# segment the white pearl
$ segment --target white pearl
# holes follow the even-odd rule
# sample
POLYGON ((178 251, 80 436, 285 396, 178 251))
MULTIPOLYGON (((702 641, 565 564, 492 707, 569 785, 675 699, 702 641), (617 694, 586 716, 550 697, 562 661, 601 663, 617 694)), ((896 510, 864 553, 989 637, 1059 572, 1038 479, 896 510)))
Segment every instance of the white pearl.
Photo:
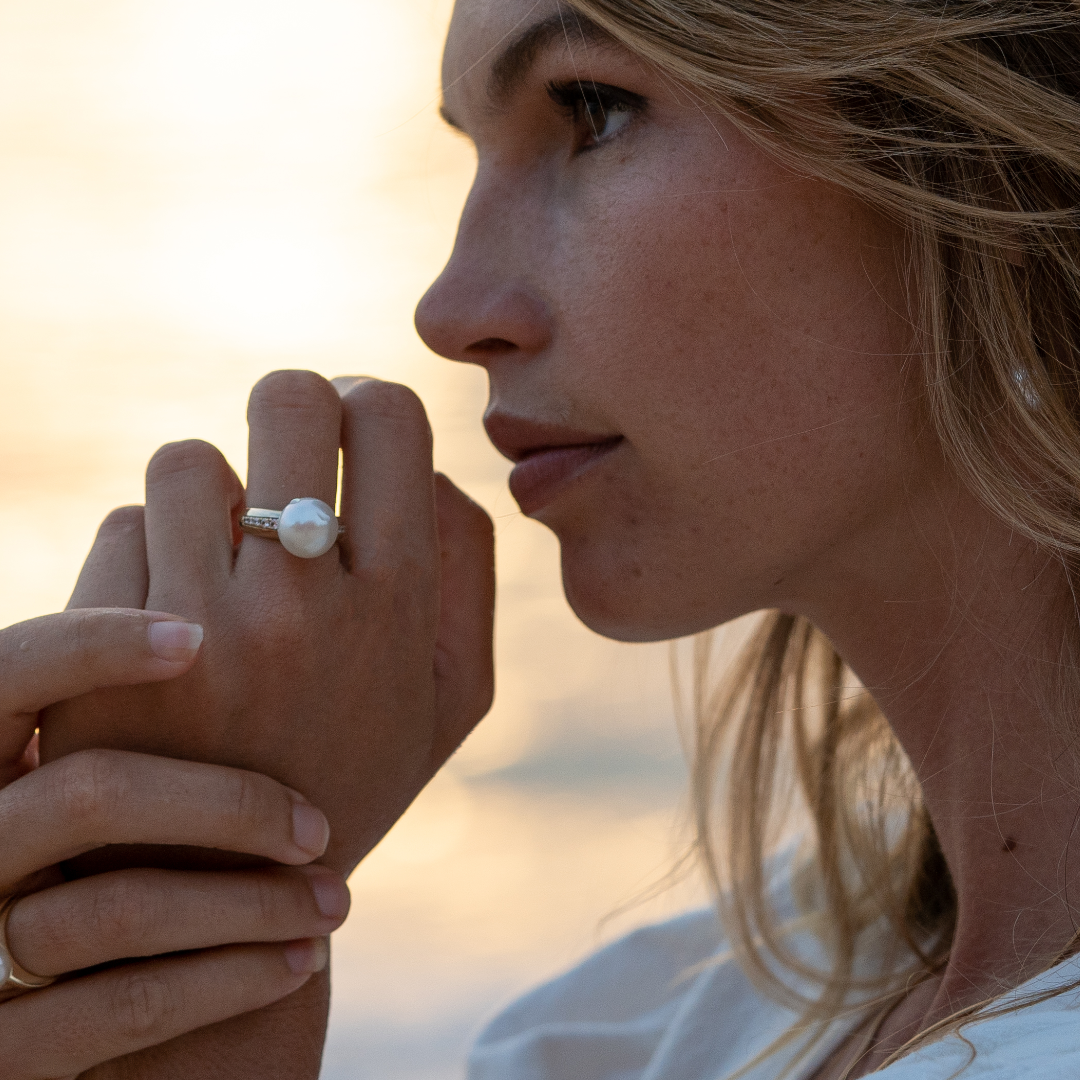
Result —
POLYGON ((338 538, 339 524, 332 508, 323 501, 313 498, 299 498, 289 503, 282 512, 278 525, 278 537, 285 549, 295 556, 306 559, 317 558, 331 550, 338 538))

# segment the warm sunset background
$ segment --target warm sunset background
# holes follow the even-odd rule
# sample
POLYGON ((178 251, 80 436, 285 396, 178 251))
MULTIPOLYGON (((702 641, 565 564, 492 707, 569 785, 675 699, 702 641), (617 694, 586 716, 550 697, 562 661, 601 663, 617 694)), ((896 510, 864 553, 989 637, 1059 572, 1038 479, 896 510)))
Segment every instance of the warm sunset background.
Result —
POLYGON ((451 5, 435 0, 0 0, 0 625, 62 608, 99 519, 114 505, 140 501, 142 467, 160 442, 194 435, 216 442, 244 475, 246 390, 263 372, 278 367, 310 367, 324 374, 365 373, 406 382, 419 392, 433 417, 438 465, 488 508, 497 521, 500 577, 498 698, 489 719, 353 878, 354 912, 336 938, 334 1012, 324 1075, 329 1080, 446 1080, 459 1075, 469 1036, 500 1003, 630 926, 696 901, 692 884, 605 922, 600 920, 661 875, 679 846, 675 821, 685 779, 668 692, 666 646, 618 646, 590 634, 570 615, 559 589, 556 545, 543 528, 521 517, 505 488, 506 465, 488 445, 479 423, 485 396, 484 374, 433 358, 412 331, 412 306, 447 257, 473 166, 472 151, 437 120, 439 52, 451 5))

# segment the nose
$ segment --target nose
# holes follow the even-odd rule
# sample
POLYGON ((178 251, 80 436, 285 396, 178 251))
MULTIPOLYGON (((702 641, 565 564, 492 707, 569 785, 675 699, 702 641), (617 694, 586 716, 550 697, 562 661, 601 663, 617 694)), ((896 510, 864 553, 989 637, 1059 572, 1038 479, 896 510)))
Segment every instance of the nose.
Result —
POLYGON ((523 358, 541 352, 551 342, 551 310, 526 267, 538 265, 523 214, 515 212, 512 195, 502 199, 495 189, 482 190, 478 179, 463 212, 453 253, 446 267, 419 302, 414 320, 420 337, 435 353, 453 360, 486 366, 501 356, 523 358))

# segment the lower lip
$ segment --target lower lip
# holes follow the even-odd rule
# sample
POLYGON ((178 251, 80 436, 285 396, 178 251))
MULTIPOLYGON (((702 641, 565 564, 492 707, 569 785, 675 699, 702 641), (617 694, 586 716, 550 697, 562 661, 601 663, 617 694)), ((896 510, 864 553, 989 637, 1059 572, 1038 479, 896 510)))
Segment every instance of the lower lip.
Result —
POLYGON ((602 443, 553 448, 536 452, 518 463, 512 471, 509 480, 510 489, 522 512, 528 516, 550 503, 565 486, 579 477, 618 446, 622 439, 602 443))

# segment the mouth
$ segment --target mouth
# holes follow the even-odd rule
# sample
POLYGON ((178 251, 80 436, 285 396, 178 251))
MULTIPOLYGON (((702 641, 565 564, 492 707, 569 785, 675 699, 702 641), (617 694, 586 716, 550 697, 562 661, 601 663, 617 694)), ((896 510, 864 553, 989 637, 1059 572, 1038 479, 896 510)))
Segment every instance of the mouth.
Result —
POLYGON ((532 515, 554 500, 562 491, 609 454, 623 442, 623 437, 586 432, 554 425, 544 424, 496 413, 485 416, 485 427, 492 442, 504 456, 515 462, 509 481, 511 492, 524 514, 532 515))

